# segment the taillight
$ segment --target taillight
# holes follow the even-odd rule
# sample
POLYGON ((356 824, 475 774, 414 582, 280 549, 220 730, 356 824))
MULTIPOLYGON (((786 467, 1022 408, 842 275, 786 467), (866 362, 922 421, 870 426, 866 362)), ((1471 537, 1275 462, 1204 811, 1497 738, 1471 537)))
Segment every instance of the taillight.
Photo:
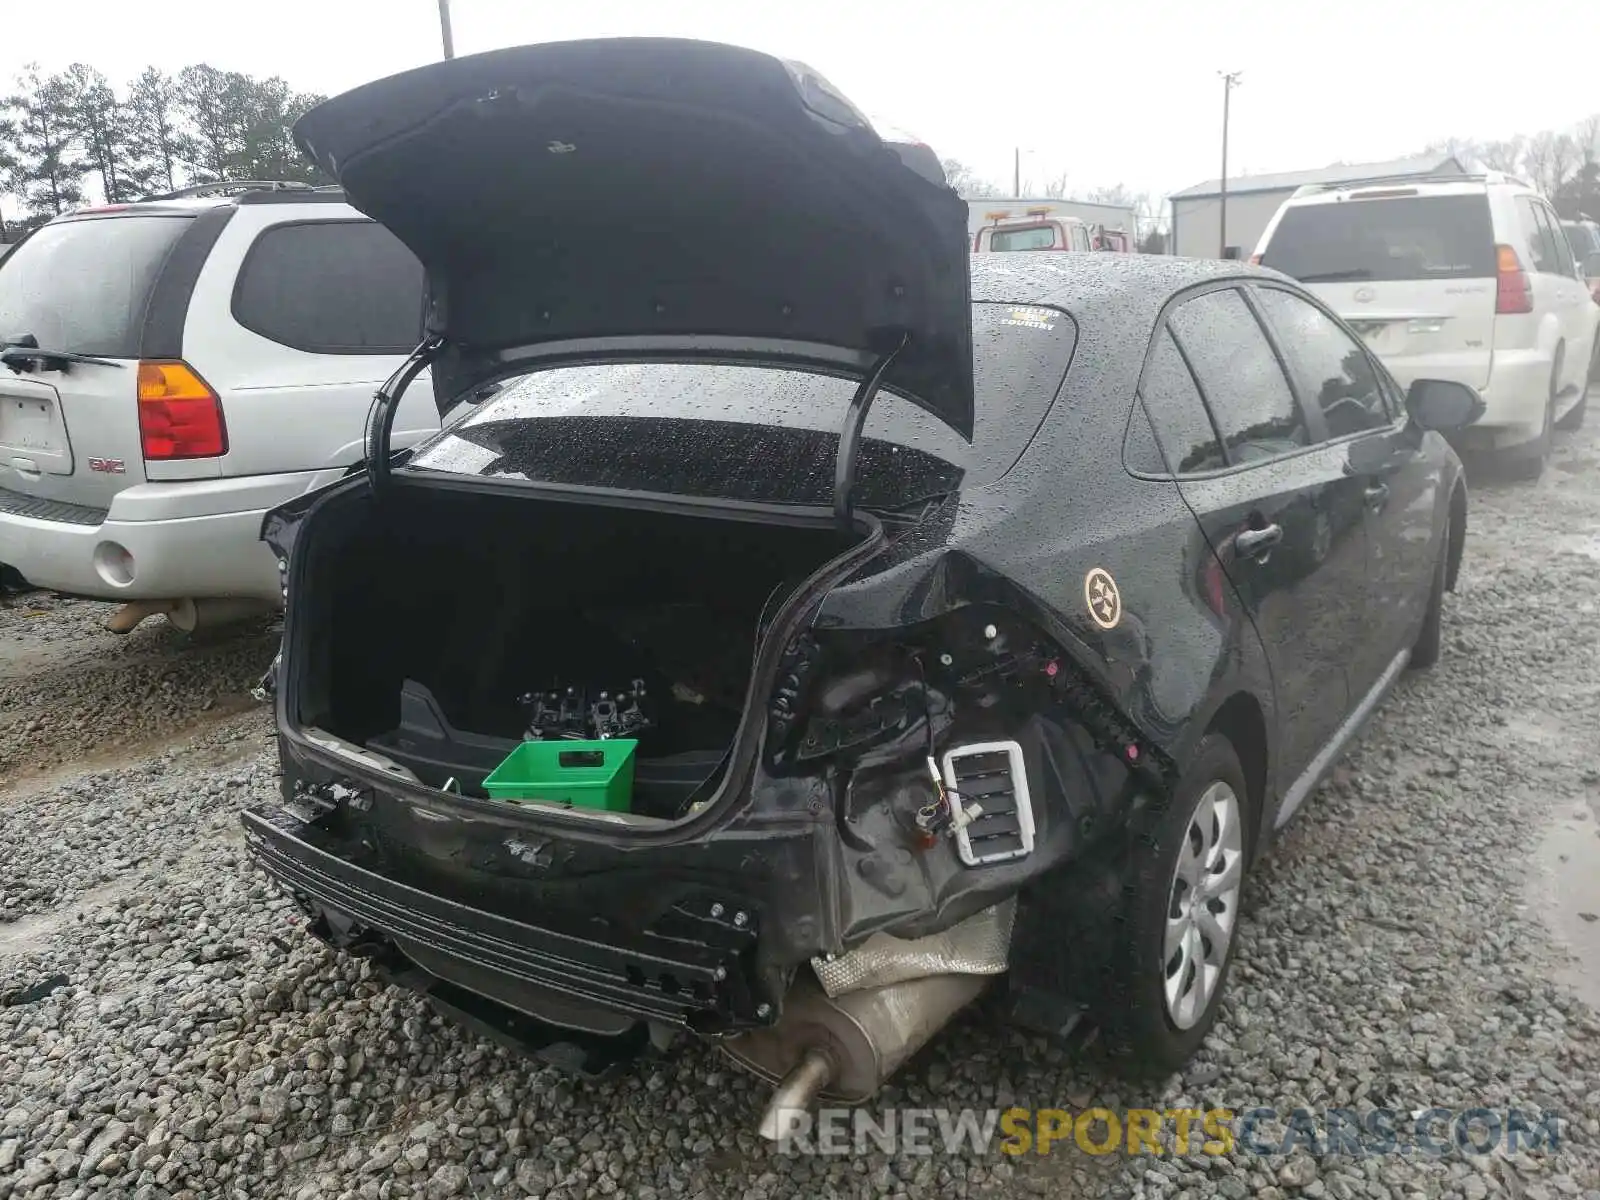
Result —
POLYGON ((227 453, 226 430, 219 398, 207 383, 188 365, 180 361, 140 362, 137 381, 139 419, 143 456, 148 461, 173 460, 216 457, 227 453))
POLYGON ((1496 249, 1497 269, 1496 314, 1523 314, 1532 312, 1533 308, 1529 280, 1514 249, 1507 245, 1498 245, 1496 249))

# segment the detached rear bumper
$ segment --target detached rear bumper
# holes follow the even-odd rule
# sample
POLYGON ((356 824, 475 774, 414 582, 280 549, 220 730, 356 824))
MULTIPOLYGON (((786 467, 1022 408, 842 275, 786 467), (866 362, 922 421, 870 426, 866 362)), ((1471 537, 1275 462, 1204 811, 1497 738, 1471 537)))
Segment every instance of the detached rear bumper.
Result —
MULTIPOLYGON (((440 980, 527 1018, 591 1036, 628 1034, 641 1022, 666 1024, 704 1033, 724 1032, 767 1024, 777 1011, 779 998, 765 988, 754 964, 758 924, 747 910, 709 900, 685 899, 656 917, 651 928, 622 932, 612 922, 577 913, 540 913, 537 924, 463 904, 364 868, 326 844, 328 835, 284 809, 266 805, 243 814, 247 845, 255 861, 290 893, 313 920, 313 931, 342 949, 380 955, 397 953, 429 981, 440 980)), ((396 980, 417 987, 416 977, 396 980)))

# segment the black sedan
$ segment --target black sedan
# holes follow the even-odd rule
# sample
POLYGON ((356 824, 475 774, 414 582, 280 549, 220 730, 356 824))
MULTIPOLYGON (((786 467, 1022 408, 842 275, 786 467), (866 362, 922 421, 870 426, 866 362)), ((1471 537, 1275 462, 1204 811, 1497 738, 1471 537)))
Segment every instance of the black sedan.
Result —
POLYGON ((860 1102, 961 1008, 989 989, 1021 1026, 1059 1034, 1088 1014, 1132 1061, 1170 1070, 1193 1053, 1215 1018, 1236 943, 1245 875, 1407 668, 1433 662, 1467 527, 1463 469, 1439 433, 1472 420, 1481 401, 1466 387, 1422 380, 1404 393, 1341 322, 1289 279, 1234 263, 1091 254, 968 256, 965 204, 877 136, 849 103, 806 67, 707 43, 625 39, 520 48, 446 62, 365 86, 312 110, 295 129, 299 145, 422 258, 430 284, 426 340, 374 403, 364 472, 268 515, 264 532, 285 570, 286 625, 275 681, 283 802, 245 815, 253 856, 300 901, 314 931, 479 1029, 586 1072, 702 1034, 779 1087, 764 1130, 818 1095, 860 1102), (446 429, 408 454, 391 453, 387 432, 396 394, 428 367, 446 429))

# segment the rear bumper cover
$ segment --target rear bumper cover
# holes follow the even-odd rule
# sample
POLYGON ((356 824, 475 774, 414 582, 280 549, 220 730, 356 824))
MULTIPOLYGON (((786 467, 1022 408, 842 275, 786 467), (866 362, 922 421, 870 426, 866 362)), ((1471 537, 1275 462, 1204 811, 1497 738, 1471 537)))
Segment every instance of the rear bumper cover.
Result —
POLYGON ((267 510, 345 474, 342 470, 134 485, 115 496, 109 511, 30 499, 20 493, 0 492, 0 562, 10 565, 35 586, 89 598, 119 600, 243 597, 281 604, 281 584, 272 552, 260 541, 261 522, 267 510), (104 547, 112 543, 131 554, 132 577, 124 580, 103 569, 104 547))
POLYGON ((622 1033, 635 1022, 658 1022, 708 1034, 763 1024, 776 1012, 779 998, 754 965, 759 926, 754 909, 703 897, 679 899, 644 928, 623 932, 613 922, 572 912, 541 911, 539 922, 512 919, 397 880, 390 869, 382 873, 360 866, 322 830, 281 807, 259 807, 243 814, 247 846, 254 860, 299 902, 320 935, 346 950, 395 951, 419 972, 533 1018, 588 1033, 622 1033))

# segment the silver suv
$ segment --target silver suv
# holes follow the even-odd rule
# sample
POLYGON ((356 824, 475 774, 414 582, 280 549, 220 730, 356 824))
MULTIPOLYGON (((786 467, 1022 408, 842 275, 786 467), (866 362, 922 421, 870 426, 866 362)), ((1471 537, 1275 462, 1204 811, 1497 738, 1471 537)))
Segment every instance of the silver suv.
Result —
MULTIPOLYGON (((157 200, 82 210, 42 225, 0 262, 0 561, 34 585, 80 596, 130 601, 111 626, 124 630, 156 611, 183 627, 282 601, 276 562, 258 536, 264 511, 343 475, 361 459, 365 418, 374 390, 421 340, 424 292, 421 265, 392 233, 348 206, 341 191, 272 183, 233 183, 185 190, 157 200)), ((396 419, 397 444, 407 444, 439 428, 427 385, 412 388, 396 419)))

